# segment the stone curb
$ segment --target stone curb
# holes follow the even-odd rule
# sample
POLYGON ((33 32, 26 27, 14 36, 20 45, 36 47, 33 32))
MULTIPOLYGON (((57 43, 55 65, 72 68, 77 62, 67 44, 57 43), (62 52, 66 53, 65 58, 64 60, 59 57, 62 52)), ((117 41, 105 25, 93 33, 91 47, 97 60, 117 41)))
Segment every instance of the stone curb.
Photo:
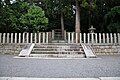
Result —
POLYGON ((32 78, 28 77, 30 78, 24 77, 0 77, 0 80, 120 80, 120 77, 106 77, 92 78, 32 78))

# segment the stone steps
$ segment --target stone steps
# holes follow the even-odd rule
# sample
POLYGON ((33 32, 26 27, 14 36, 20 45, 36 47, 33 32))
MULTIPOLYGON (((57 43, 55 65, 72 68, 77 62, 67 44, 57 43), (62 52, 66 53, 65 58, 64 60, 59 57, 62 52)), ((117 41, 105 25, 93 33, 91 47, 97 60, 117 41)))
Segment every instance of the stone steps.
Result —
POLYGON ((62 44, 58 43, 51 43, 49 44, 36 44, 32 50, 31 54, 30 55, 31 57, 35 57, 39 56, 39 57, 43 56, 47 57, 45 56, 50 57, 85 57, 84 51, 83 50, 80 44, 68 44, 64 43, 66 44, 60 43, 62 44))

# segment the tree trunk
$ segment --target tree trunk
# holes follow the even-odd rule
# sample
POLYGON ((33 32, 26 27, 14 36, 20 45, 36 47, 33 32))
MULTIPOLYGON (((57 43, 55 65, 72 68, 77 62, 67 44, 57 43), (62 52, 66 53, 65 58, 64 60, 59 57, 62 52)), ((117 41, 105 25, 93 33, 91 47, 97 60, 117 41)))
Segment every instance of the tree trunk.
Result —
POLYGON ((62 35, 62 39, 64 39, 64 22, 63 13, 61 11, 61 27, 62 35))
POLYGON ((79 4, 78 0, 74 0, 76 1, 76 21, 75 28, 75 32, 78 33, 78 40, 77 40, 79 43, 80 33, 79 35, 80 31, 80 11, 79 4))
POLYGON ((88 13, 89 15, 88 20, 89 24, 88 22, 89 25, 88 25, 90 29, 91 25, 91 11, 89 9, 88 13))

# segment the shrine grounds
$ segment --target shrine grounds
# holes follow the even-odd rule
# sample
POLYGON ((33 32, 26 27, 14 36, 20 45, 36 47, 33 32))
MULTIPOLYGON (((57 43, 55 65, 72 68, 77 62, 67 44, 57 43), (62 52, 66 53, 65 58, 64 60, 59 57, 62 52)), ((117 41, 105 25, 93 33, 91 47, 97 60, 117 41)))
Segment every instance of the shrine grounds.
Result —
POLYGON ((15 58, 15 55, 4 54, 0 54, 0 77, 30 77, 47 78, 90 78, 107 77, 120 77, 120 55, 106 56, 98 56, 98 58, 89 58, 71 59, 49 59, 31 58, 23 58, 25 57, 19 58, 15 58))

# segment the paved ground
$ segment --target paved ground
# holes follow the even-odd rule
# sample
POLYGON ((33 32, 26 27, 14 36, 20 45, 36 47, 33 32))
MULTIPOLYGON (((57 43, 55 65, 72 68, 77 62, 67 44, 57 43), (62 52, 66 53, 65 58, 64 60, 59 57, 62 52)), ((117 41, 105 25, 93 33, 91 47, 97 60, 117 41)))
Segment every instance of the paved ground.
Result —
POLYGON ((48 78, 90 78, 107 77, 120 77, 120 56, 98 56, 101 58, 97 59, 43 59, 25 58, 14 58, 13 59, 14 55, 0 55, 0 77, 31 77, 48 78))

